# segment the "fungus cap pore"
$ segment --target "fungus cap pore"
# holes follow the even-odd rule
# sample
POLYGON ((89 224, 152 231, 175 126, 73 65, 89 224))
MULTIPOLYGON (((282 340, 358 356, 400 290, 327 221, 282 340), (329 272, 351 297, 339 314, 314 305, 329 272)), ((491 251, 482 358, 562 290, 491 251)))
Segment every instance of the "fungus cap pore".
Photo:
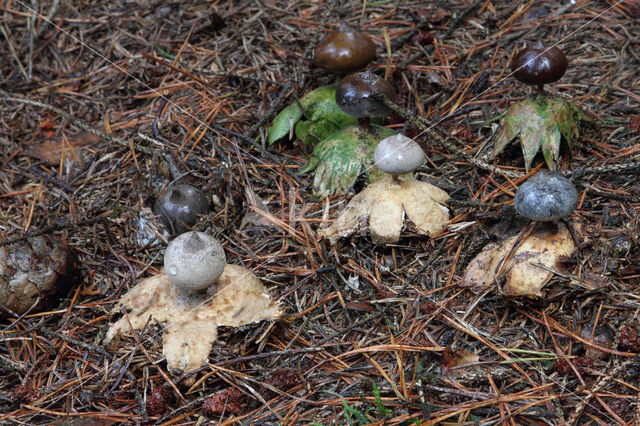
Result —
POLYGON ((204 289, 213 285, 223 272, 226 264, 226 259, 222 245, 214 238, 207 234, 195 231, 191 231, 180 235, 170 242, 165 252, 164 263, 167 275, 178 288, 188 291, 195 291, 204 289))

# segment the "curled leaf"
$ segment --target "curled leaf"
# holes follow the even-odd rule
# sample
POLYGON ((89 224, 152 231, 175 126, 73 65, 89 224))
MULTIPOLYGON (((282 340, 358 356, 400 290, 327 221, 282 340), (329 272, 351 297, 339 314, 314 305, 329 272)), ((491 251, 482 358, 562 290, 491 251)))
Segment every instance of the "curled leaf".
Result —
POLYGON ((334 243, 340 238, 368 228, 374 243, 379 244, 396 243, 399 238, 404 224, 405 214, 413 224, 418 234, 423 235, 432 235, 441 231, 449 219, 449 210, 443 205, 449 197, 446 192, 428 183, 409 179, 396 181, 387 177, 370 185, 354 197, 332 225, 321 231, 320 235, 334 243))
POLYGON ((373 161, 375 146, 383 139, 396 133, 385 127, 372 124, 367 127, 356 125, 349 125, 316 145, 309 161, 299 172, 306 173, 315 169, 315 175, 313 183, 313 193, 319 197, 324 197, 339 193, 345 193, 351 188, 360 174, 366 171, 370 181, 378 179, 383 175, 373 165, 373 161))
POLYGON ((528 173, 536 153, 541 150, 548 168, 552 170, 556 170, 556 164, 559 158, 561 138, 564 138, 571 150, 573 142, 579 135, 578 121, 591 121, 584 112, 570 103, 562 99, 541 96, 534 99, 530 98, 512 105, 503 119, 503 127, 496 141, 493 152, 492 157, 496 156, 513 140, 519 136, 524 158, 525 166, 528 173))
POLYGON ((310 92, 301 99, 299 104, 295 102, 285 108, 276 116, 268 130, 268 141, 271 145, 277 140, 282 138, 291 133, 291 127, 294 126, 296 138, 302 140, 305 145, 313 145, 319 141, 328 137, 347 125, 355 123, 357 119, 346 114, 339 109, 335 100, 336 86, 322 86, 310 92), (303 112, 299 105, 304 109, 304 118, 303 112))
POLYGON ((571 254, 575 246, 570 233, 565 224, 561 222, 546 222, 538 224, 532 233, 513 251, 518 241, 518 235, 499 242, 490 244, 469 263, 461 285, 472 288, 475 292, 479 292, 504 279, 503 296, 518 296, 541 297, 543 286, 553 277, 553 272, 548 269, 558 270, 560 266, 560 258, 571 254))

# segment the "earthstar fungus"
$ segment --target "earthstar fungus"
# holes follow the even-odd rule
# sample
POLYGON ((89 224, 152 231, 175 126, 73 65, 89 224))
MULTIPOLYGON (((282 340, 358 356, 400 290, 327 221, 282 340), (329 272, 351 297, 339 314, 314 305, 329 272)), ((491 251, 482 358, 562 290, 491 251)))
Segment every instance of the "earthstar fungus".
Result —
POLYGON ((515 78, 526 84, 535 85, 537 89, 536 96, 528 98, 512 105, 505 115, 501 131, 498 136, 492 154, 493 159, 512 141, 519 137, 522 149, 526 171, 528 172, 537 153, 541 150, 549 170, 555 170, 557 161, 559 160, 561 139, 564 138, 571 152, 574 140, 579 136, 578 121, 593 121, 577 107, 564 99, 546 96, 543 85, 559 80, 564 74, 569 63, 563 52, 556 47, 546 48, 540 43, 533 47, 527 47, 516 55, 511 65, 515 78))
POLYGON ((169 274, 163 269, 159 274, 143 280, 125 294, 114 308, 115 313, 127 308, 128 313, 111 325, 105 338, 105 343, 109 343, 117 335, 144 328, 151 316, 152 324, 165 322, 163 341, 163 353, 170 369, 185 372, 197 368, 206 363, 213 343, 216 339, 218 326, 236 327, 260 321, 279 318, 282 314, 280 306, 269 295, 266 288, 252 272, 242 266, 226 264, 221 272, 219 254, 220 245, 206 234, 190 232, 180 236, 181 240, 176 243, 172 241, 167 249, 169 256, 166 267, 190 265, 194 268, 202 265, 201 261, 216 258, 214 267, 206 266, 209 275, 184 271, 177 268, 175 273, 169 274), (186 259, 178 259, 181 248, 170 247, 174 244, 192 246, 186 252, 186 259), (182 272, 193 275, 193 281, 188 281, 182 272), (207 253, 197 256, 198 247, 207 253), (204 287, 207 280, 211 286, 204 287))
POLYGON ((391 99, 395 99, 395 94, 391 86, 383 79, 369 72, 349 75, 341 81, 336 91, 336 104, 344 112, 358 118, 358 123, 345 127, 333 135, 323 140, 315 146, 309 161, 300 171, 302 174, 316 169, 313 185, 313 193, 321 198, 349 190, 362 172, 366 171, 370 182, 382 177, 377 170, 370 170, 373 163, 374 150, 379 141, 395 133, 395 131, 369 122, 372 117, 382 117, 390 113, 389 109, 375 97, 376 92, 381 92, 391 99))
POLYGON ((334 243, 340 238, 368 229, 374 243, 379 244, 396 243, 399 239, 406 217, 410 220, 419 235, 432 235, 442 231, 449 219, 449 212, 444 202, 450 197, 446 192, 428 183, 409 178, 400 180, 397 175, 413 171, 421 166, 425 154, 416 142, 402 135, 393 135, 381 141, 376 149, 376 167, 394 174, 369 185, 361 192, 354 196, 332 225, 321 231, 320 235, 334 243))
POLYGON ((471 261, 466 270, 462 285, 471 288, 478 293, 497 282, 504 283, 499 291, 505 296, 542 297, 542 289, 553 276, 553 271, 561 268, 561 258, 570 256, 576 246, 567 224, 557 220, 565 218, 576 208, 578 200, 577 191, 570 181, 558 173, 542 171, 531 177, 518 188, 514 202, 515 208, 518 213, 534 221, 529 231, 489 245, 471 261))

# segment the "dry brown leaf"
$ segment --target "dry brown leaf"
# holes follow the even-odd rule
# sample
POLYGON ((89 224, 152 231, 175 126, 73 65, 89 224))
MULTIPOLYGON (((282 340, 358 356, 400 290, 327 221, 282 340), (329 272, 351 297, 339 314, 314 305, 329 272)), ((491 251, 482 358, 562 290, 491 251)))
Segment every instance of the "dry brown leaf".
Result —
POLYGON ((475 376, 477 377, 486 376, 486 372, 482 368, 478 368, 477 364, 480 360, 480 357, 474 353, 464 349, 460 349, 453 351, 448 346, 442 354, 442 373, 448 377, 448 378, 457 379, 469 378, 475 376))
POLYGON ((67 136, 67 141, 62 138, 55 140, 50 139, 30 144, 27 153, 31 156, 45 162, 49 165, 59 166, 62 155, 66 162, 72 162, 80 160, 83 161, 88 151, 100 138, 96 135, 86 132, 82 132, 75 135, 67 136))
POLYGON ((216 339, 218 326, 231 326, 235 327, 269 319, 278 319, 282 313, 280 306, 269 295, 265 286, 252 272, 241 266, 228 264, 218 281, 218 285, 210 288, 209 294, 201 293, 184 294, 177 290, 164 271, 142 281, 123 296, 114 310, 119 312, 123 306, 131 311, 112 325, 106 334, 105 343, 110 342, 116 335, 129 333, 129 321, 133 329, 142 329, 151 315, 153 321, 166 322, 166 328, 163 340, 163 351, 170 369, 179 369, 185 372, 199 367, 206 363, 213 343, 216 339))
POLYGON ((463 349, 459 349, 453 352, 450 348, 446 348, 448 349, 443 354, 443 358, 442 362, 443 366, 449 369, 455 367, 461 367, 469 364, 473 364, 478 363, 480 359, 478 355, 472 352, 463 349))
POLYGON ((468 266, 461 285, 471 288, 475 291, 479 292, 490 286, 495 282, 497 269, 501 269, 505 282, 502 292, 505 296, 519 296, 542 297, 542 287, 551 279, 553 273, 549 269, 558 270, 561 266, 559 261, 562 257, 570 255, 575 247, 574 242, 566 225, 561 222, 539 223, 526 240, 505 260, 517 242, 518 236, 512 237, 500 242, 490 244, 479 254, 474 258, 468 266), (550 269, 541 268, 538 264, 550 269))
POLYGON ((370 185, 354 197, 332 225, 321 231, 320 235, 334 243, 340 238, 349 236, 355 232, 364 230, 368 227, 374 244, 394 243, 398 241, 404 222, 404 216, 407 215, 420 235, 432 235, 441 231, 449 219, 449 211, 443 204, 449 197, 445 191, 428 183, 410 179, 402 180, 395 182, 389 177, 381 180, 370 185))

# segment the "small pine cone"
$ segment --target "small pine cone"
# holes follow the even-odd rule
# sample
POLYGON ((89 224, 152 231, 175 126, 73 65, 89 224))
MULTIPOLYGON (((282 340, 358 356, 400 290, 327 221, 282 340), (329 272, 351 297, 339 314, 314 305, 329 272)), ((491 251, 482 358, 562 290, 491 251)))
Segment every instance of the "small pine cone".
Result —
POLYGON ((234 415, 239 415, 243 413, 244 396, 242 392, 234 388, 228 388, 205 400, 202 406, 202 409, 205 414, 209 416, 234 415))
POLYGON ((156 386, 152 393, 147 396, 146 404, 145 405, 147 413, 151 416, 158 417, 163 416, 167 411, 167 394, 164 388, 156 386))
MULTIPOLYGON (((70 274, 72 264, 70 252, 66 246, 53 237, 37 236, 11 244, 0 246, 0 305, 17 314, 23 314, 38 301, 37 307, 43 307, 50 297, 63 287, 65 283, 63 278, 70 274)), ((0 310, 0 316, 4 313, 0 310)))
POLYGON ((622 350, 631 352, 640 353, 640 336, 637 329, 627 325, 621 329, 619 336, 619 345, 622 350))
MULTIPOLYGON (((302 383, 299 373, 294 369, 288 368, 282 368, 272 372, 268 377, 267 376, 263 382, 281 391, 286 392, 301 383, 302 383)), ((259 390, 264 399, 268 400, 280 395, 269 388, 261 386, 259 390)))
POLYGON ((16 402, 22 404, 29 404, 39 398, 39 392, 30 384, 24 384, 16 387, 13 392, 13 397, 16 402))

